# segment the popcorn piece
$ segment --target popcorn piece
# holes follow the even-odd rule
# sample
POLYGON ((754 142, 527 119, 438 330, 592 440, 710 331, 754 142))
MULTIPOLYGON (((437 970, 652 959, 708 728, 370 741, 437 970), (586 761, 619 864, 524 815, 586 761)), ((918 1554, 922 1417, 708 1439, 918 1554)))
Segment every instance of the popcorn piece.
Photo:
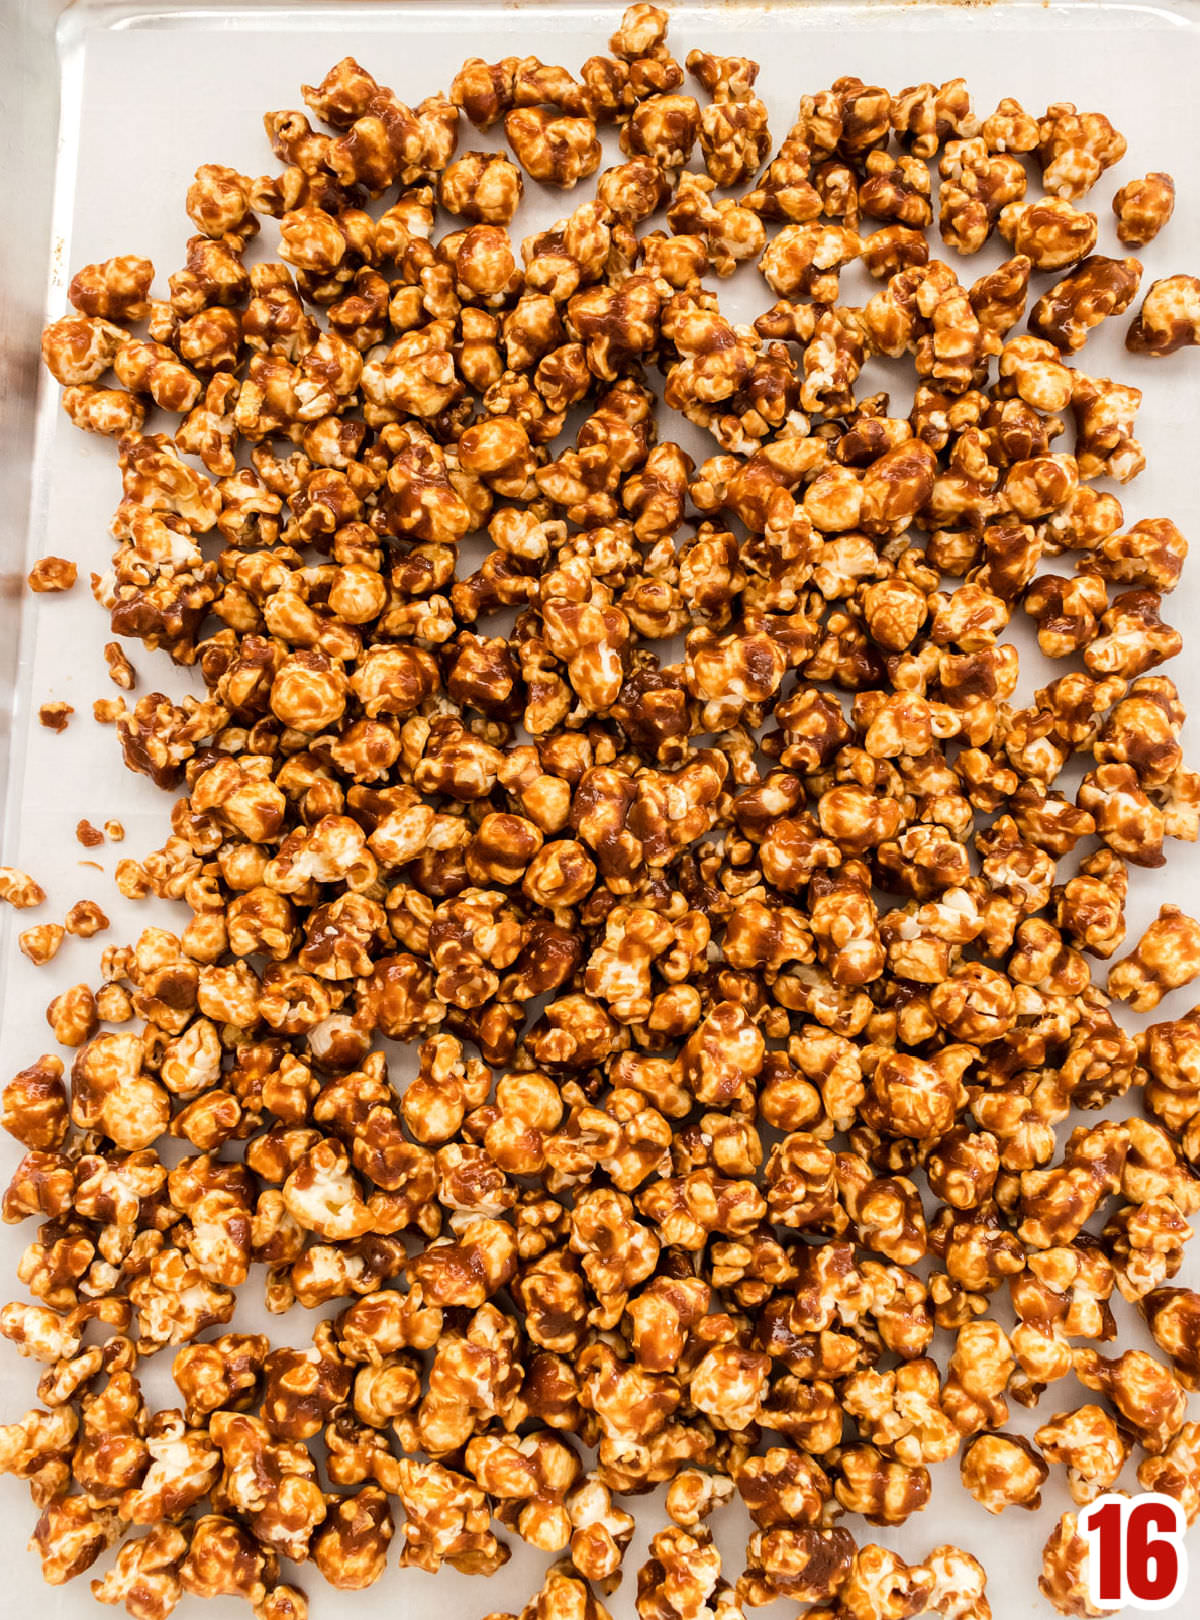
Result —
POLYGON ((964 1486, 990 1512, 996 1514, 1013 1505, 1032 1510, 1039 1508, 1041 1487, 1049 1476, 1049 1468, 1035 1447, 1022 1436, 988 1432, 973 1439, 964 1451, 960 1466, 964 1486))
POLYGON ((43 924, 23 931, 18 937, 18 945, 24 955, 37 966, 43 966, 55 956, 63 941, 66 931, 61 924, 43 924))
MULTIPOLYGON (((1108 316, 1123 314, 1133 301, 1141 276, 1141 264, 1135 259, 1116 260, 1092 254, 1040 299, 1030 314, 1029 327, 1032 332, 1069 354, 1074 354, 1083 346, 1090 331, 1108 316)), ((1157 303, 1152 309, 1152 319, 1158 307, 1157 303)))
POLYGON ((1175 204, 1175 188, 1173 179, 1169 174, 1157 171, 1128 182, 1116 192, 1112 204, 1118 238, 1124 246, 1138 249, 1150 242, 1170 220, 1175 204))
POLYGON ((1105 1612, 1094 1605, 1090 1599, 1089 1542, 1077 1528, 1077 1515, 1064 1513, 1043 1548, 1042 1571, 1038 1581, 1040 1591, 1058 1612, 1070 1616, 1097 1616, 1105 1612))
POLYGON ((46 897, 39 884, 27 874, 11 867, 0 867, 0 899, 18 910, 24 910, 34 908, 42 904, 46 897))
POLYGON ((1146 293, 1139 313, 1127 331, 1125 345, 1130 352, 1162 357, 1200 341, 1200 280, 1190 275, 1173 275, 1154 282, 1146 293))
POLYGON ((1148 1012, 1155 1008, 1165 993, 1191 982, 1200 972, 1200 927, 1176 906, 1164 905, 1130 955, 1110 969, 1108 979, 1109 993, 1129 1003, 1133 1011, 1148 1012))
POLYGON ((77 577, 77 569, 75 564, 65 559, 54 557, 48 557, 37 560, 28 576, 28 583, 31 590, 38 593, 67 591, 73 586, 77 577))

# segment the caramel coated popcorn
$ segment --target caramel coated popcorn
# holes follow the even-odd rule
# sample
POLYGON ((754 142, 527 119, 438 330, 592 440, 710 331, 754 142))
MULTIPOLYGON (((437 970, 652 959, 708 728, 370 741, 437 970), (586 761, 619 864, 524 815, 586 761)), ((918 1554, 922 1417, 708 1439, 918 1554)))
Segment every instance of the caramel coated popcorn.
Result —
MULTIPOLYGON (((550 1565, 519 1620, 603 1620, 620 1585, 642 1620, 729 1620, 785 1596, 823 1620, 990 1619, 983 1564, 949 1544, 910 1564, 862 1528, 920 1525, 944 1462, 988 1513, 1037 1509, 1059 1466, 1080 1506, 1131 1474, 1200 1513, 1198 1295, 1175 1283, 1200 1200, 1200 1012, 1131 1035, 1111 1004, 1146 1013, 1200 975, 1198 926, 1173 904, 1127 946, 1129 882, 1200 833, 1200 778, 1186 764, 1171 600, 1189 545, 1170 517, 1129 513, 1101 481, 1137 488, 1141 388, 1085 369, 1080 352, 1099 323, 1132 308, 1143 267, 1105 249, 1142 247, 1170 216, 1169 177, 1127 182, 1107 214, 1088 195, 1126 146, 1107 116, 1058 102, 1039 117, 1008 97, 981 119, 961 78, 891 91, 849 74, 802 98, 775 150, 754 61, 669 46, 666 12, 640 2, 577 71, 529 57, 469 58, 446 88, 410 107, 350 56, 264 121, 275 173, 202 163, 187 190, 184 264, 163 279, 135 255, 86 267, 42 345, 72 422, 113 439, 121 486, 111 566, 93 585, 113 627, 104 660, 119 694, 95 705, 130 766, 173 795, 169 837, 115 868, 123 896, 176 901, 180 918, 99 950, 101 983, 62 986, 46 1012, 56 1043, 4 1086, 0 1119, 22 1147, 2 1213, 34 1223, 0 1333, 38 1366, 37 1406, 0 1428, 0 1468, 29 1482, 46 1580, 67 1581, 121 1543, 91 1590, 141 1620, 164 1620, 186 1596, 243 1597, 259 1620, 308 1620, 283 1559, 350 1593, 400 1568, 494 1575, 524 1541, 550 1565), (670 1522, 627 1574, 636 1499, 662 1486, 670 1522), (725 1568, 710 1522, 737 1495, 753 1523, 742 1560, 725 1568), (311 1329, 245 1333, 237 1302, 260 1287, 269 1313, 314 1312, 311 1329), (522 235, 521 204, 534 183, 572 194, 550 229, 522 235), (1024 613, 1053 671, 1025 685, 1010 627, 1024 613), (760 313, 742 321, 712 288, 748 266, 760 313), (142 1363, 167 1352, 178 1397, 156 1410, 142 1363), (156 657, 193 672, 185 697, 154 690, 156 657), (894 404, 881 360, 912 368, 912 406, 894 404), (1157 1352, 1111 1343, 1137 1310, 1157 1352), (1010 257, 975 276, 969 260, 995 235, 1010 257), (1033 1439, 1016 1432, 1014 1408, 1047 1399, 1033 1439)), ((1200 333, 1192 277, 1151 285, 1126 346, 1161 356, 1200 333)), ((1066 1614, 1087 1612, 1086 1544, 1068 1513, 1047 1542, 1041 1590, 1066 1614)), ((109 928, 94 901, 20 937, 31 961, 109 928)), ((39 904, 34 881, 8 869, 7 899, 39 904)), ((37 579, 64 588, 74 568, 46 558, 37 579)))
POLYGON ((96 902, 90 901, 78 901, 70 908, 65 919, 65 928, 67 933, 86 939, 109 928, 109 919, 96 902))
POLYGON ((1191 275, 1177 274, 1156 281, 1149 288, 1136 318, 1127 331, 1125 345, 1131 352, 1160 357, 1170 355, 1180 348, 1200 342, 1200 279, 1191 275))
POLYGON ((44 889, 28 874, 13 867, 0 867, 0 900, 20 911, 39 907, 46 899, 44 889))
POLYGON ((69 591, 76 582, 78 570, 75 563, 59 557, 49 556, 40 559, 34 564, 27 577, 29 588, 36 593, 55 593, 69 591))
POLYGON ((1114 195, 1112 206, 1116 221, 1116 233, 1122 244, 1137 249, 1149 243, 1170 220, 1175 206, 1175 185, 1170 173, 1152 172, 1143 177, 1127 182, 1114 195))
POLYGON ((1115 997, 1128 1003, 1135 1012, 1148 1012, 1156 1008, 1164 994, 1192 982, 1200 973, 1200 926, 1177 907, 1165 904, 1130 955, 1111 967, 1108 976, 1108 991, 1115 997))
POLYGON ((64 926, 59 924, 41 924, 21 932, 18 937, 18 945, 22 952, 37 966, 44 965, 54 957, 62 944, 66 933, 64 926))

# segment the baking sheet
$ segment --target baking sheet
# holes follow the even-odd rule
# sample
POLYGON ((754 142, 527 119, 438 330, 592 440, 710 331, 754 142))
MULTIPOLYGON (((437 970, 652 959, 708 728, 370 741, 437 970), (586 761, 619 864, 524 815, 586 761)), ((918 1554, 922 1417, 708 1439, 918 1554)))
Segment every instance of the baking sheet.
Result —
MULTIPOLYGON (((408 101, 447 85, 465 55, 537 54, 573 68, 605 47, 620 5, 243 5, 173 9, 75 5, 60 27, 62 108, 48 312, 61 313, 68 270, 122 251, 152 256, 163 288, 190 232, 182 196, 199 162, 224 162, 254 175, 276 167, 260 125, 264 110, 300 106, 299 88, 349 51, 408 101)), ((111 880, 117 859, 157 847, 167 835, 170 798, 122 767, 114 731, 91 720, 92 699, 112 695, 101 651, 112 633, 86 582, 109 562, 108 518, 121 494, 112 446, 76 432, 61 413, 53 384, 39 395, 26 556, 5 562, 9 579, 48 552, 76 559, 81 581, 67 597, 22 595, 3 859, 34 873, 50 896, 42 911, 0 918, 0 1078, 54 1047, 42 1013, 48 997, 75 981, 97 982, 101 946, 130 939, 151 921, 179 927, 186 914, 168 905, 123 903, 111 880), (52 967, 37 970, 15 951, 18 929, 62 914, 78 898, 96 899, 113 919, 113 931, 90 942, 68 939, 52 967), (128 829, 124 845, 85 851, 73 836, 83 816, 98 824, 115 815, 128 829), (77 709, 67 733, 57 737, 36 724, 37 705, 57 697, 77 709)), ((1142 252, 1145 279, 1200 267, 1200 150, 1194 101, 1200 66, 1196 7, 1065 4, 814 4, 675 6, 669 43, 680 60, 693 45, 757 58, 775 146, 790 126, 798 97, 850 72, 892 88, 965 74, 981 113, 1009 93, 1035 112, 1061 98, 1108 112, 1129 138, 1129 155, 1087 199, 1102 216, 1101 251, 1117 252, 1107 207, 1116 188, 1133 175, 1168 168, 1178 180, 1179 211, 1161 238, 1142 252)), ((1137 431, 1148 453, 1147 471, 1121 494, 1128 520, 1169 515, 1197 542, 1195 483, 1200 351, 1158 362, 1124 354, 1122 320, 1088 343, 1079 368, 1146 387, 1137 431)), ((914 1560, 947 1539, 974 1551, 989 1568, 995 1620, 1052 1614, 1035 1589, 1041 1543, 1070 1500, 1056 1468, 1039 1513, 989 1518, 960 1488, 955 1460, 935 1470, 932 1506, 898 1530, 858 1530, 914 1560)), ((513 1561, 485 1586, 448 1570, 433 1578, 392 1568, 371 1591, 343 1597, 301 1570, 317 1619, 347 1613, 375 1620, 399 1605, 412 1620, 520 1608, 548 1561, 512 1536, 513 1561)), ((62 1590, 43 1587, 37 1560, 23 1545, 34 1520, 24 1485, 0 1478, 1 1616, 38 1612, 73 1620, 95 1612, 84 1577, 62 1590)), ((1165 898, 1200 907, 1200 849, 1176 844, 1164 872, 1136 874, 1128 910, 1132 943, 1165 898)), ((641 1498, 623 1586, 607 1603, 617 1620, 632 1616, 635 1575, 649 1537, 664 1521, 656 1498, 641 1498)), ((0 1420, 29 1406, 37 1369, 0 1343, 0 1420)), ((589 193, 587 181, 574 196, 528 184, 515 235, 546 227, 589 193)), ((235 1327, 268 1329, 277 1342, 304 1342, 314 1317, 269 1319, 253 1297, 255 1277, 240 1293, 235 1327)), ((749 319, 772 300, 762 281, 749 269, 719 286, 723 309, 749 319)), ((1091 1398, 1071 1380, 1052 1387, 1032 1414, 1014 1405, 1009 1428, 1028 1433, 1052 1413, 1091 1398)), ((130 642, 141 691, 187 691, 191 678, 130 642)), ((1193 560, 1165 615, 1187 632, 1200 618, 1200 560, 1193 560)), ((0 1299, 21 1296, 14 1269, 32 1226, 0 1228, 0 1299)), ((731 1580, 740 1572, 747 1521, 730 1509, 715 1524, 731 1580)), ((1021 702, 1055 673, 1020 626, 1021 702)), ((1193 641, 1169 669, 1191 711, 1200 710, 1200 661, 1193 641)), ((174 1404, 166 1356, 140 1370, 152 1405, 174 1404)), ((698 460, 716 447, 687 423, 663 424, 698 460)), ((464 126, 459 149, 500 147, 500 137, 464 126)), ((1004 256, 994 245, 959 269, 968 280, 1004 256)), ((1180 1612, 1192 1613, 1200 1586, 1200 1533, 1193 1534, 1193 1590, 1180 1612)), ((1200 763, 1200 721, 1193 717, 1183 733, 1191 764, 1200 763)), ((1122 1306, 1123 1343, 1149 1343, 1132 1314, 1122 1306)), ((1193 999, 1184 990, 1165 1000, 1157 1017, 1179 1016, 1193 999)), ((247 1613, 231 1599, 206 1611, 215 1620, 247 1613)), ((845 276, 842 301, 862 301, 865 284, 845 276)), ((0 1163, 7 1176, 20 1151, 5 1138, 0 1163)), ((1200 1283, 1199 1255, 1188 1260, 1180 1280, 1200 1283)), ((392 1075, 401 1086, 409 1070, 402 1056, 392 1075)), ((32 328, 18 361, 31 364, 32 328)))

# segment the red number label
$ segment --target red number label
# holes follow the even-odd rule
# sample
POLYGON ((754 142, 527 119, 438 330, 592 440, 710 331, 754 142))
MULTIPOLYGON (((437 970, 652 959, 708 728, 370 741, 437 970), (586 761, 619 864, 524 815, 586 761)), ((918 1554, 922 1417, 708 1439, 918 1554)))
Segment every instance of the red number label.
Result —
POLYGON ((1130 1603, 1148 1611, 1172 1607, 1186 1592, 1187 1563, 1183 1540, 1187 1519, 1177 1501, 1160 1493, 1144 1493, 1131 1498, 1111 1494, 1100 1497, 1079 1514, 1078 1526, 1090 1543, 1089 1574, 1090 1597, 1097 1608, 1116 1609, 1130 1603))

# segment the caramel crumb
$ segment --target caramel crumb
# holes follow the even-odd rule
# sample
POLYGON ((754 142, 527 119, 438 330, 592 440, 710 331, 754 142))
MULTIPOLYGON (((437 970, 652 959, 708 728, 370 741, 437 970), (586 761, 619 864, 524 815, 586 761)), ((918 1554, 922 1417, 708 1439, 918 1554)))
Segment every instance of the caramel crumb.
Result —
POLYGON ((40 705, 38 712, 40 724, 47 729, 59 734, 66 730, 71 716, 75 711, 73 706, 62 701, 53 701, 40 705))
POLYGON ((113 641, 105 644, 104 655, 108 668, 110 678, 116 686, 124 690, 132 690, 136 683, 136 674, 132 665, 118 642, 113 641))

